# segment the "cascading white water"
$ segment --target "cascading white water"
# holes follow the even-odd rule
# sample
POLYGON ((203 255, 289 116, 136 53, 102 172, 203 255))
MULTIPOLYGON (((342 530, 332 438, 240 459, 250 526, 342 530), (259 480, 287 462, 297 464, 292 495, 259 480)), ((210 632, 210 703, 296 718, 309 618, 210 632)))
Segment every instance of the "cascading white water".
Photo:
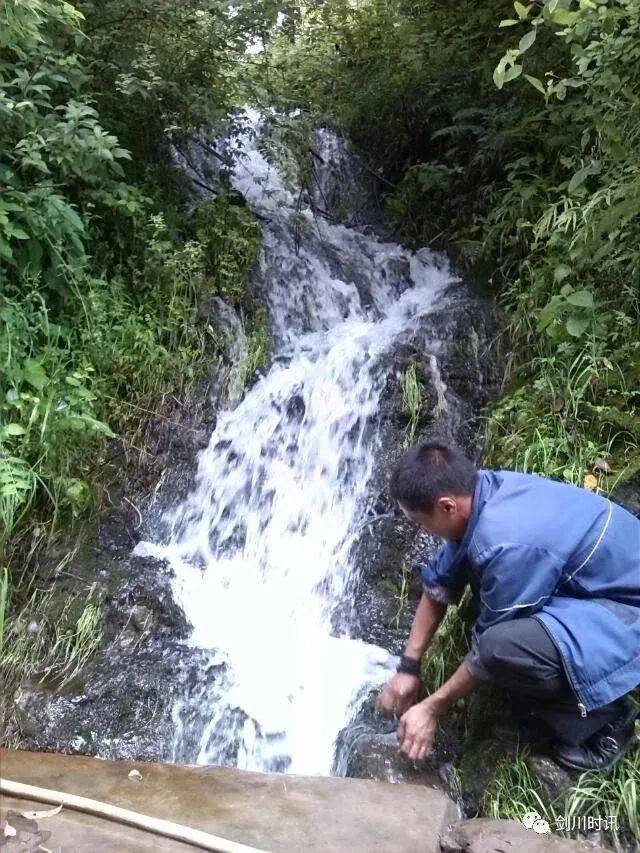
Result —
MULTIPOLYGON (((191 642, 226 665, 207 699, 209 722, 197 736, 198 750, 191 760, 212 763, 231 760, 241 768, 320 774, 331 773, 337 733, 348 723, 371 688, 387 680, 393 661, 385 650, 350 637, 350 603, 357 580, 352 542, 366 515, 379 440, 379 402, 390 368, 388 355, 439 300, 453 276, 433 258, 314 217, 310 210, 296 210, 296 198, 258 149, 254 132, 247 132, 233 182, 263 219, 263 244, 259 276, 269 306, 276 351, 272 367, 233 410, 222 411, 208 447, 201 455, 195 489, 173 516, 171 537, 163 544, 141 543, 136 551, 168 559, 175 572, 174 593, 193 628, 191 642)), ((178 740, 186 718, 177 707, 178 740)))

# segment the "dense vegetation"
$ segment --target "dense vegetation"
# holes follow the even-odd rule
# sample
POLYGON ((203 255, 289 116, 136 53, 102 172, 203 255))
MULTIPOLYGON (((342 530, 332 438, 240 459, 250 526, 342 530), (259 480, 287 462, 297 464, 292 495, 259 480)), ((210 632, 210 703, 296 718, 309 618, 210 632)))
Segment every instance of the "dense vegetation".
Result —
POLYGON ((25 675, 36 662, 24 658, 21 640, 28 614, 41 613, 46 625, 37 647, 52 650, 66 669, 82 656, 99 621, 90 590, 76 589, 76 598, 87 605, 69 609, 64 618, 46 621, 46 590, 33 581, 30 564, 34 552, 100 503, 100 471, 108 438, 117 436, 136 452, 142 451, 145 419, 162 409, 165 392, 178 393, 199 374, 205 351, 211 355, 219 345, 199 304, 212 295, 221 295, 245 316, 246 329, 262 340, 263 313, 252 305, 247 286, 259 243, 259 229, 242 200, 222 188, 216 197, 195 207, 172 164, 171 146, 202 126, 229 130, 229 112, 246 101, 245 46, 274 21, 268 3, 237 4, 231 17, 225 3, 200 2, 168 3, 158 0, 65 3, 61 0, 8 0, 0 5, 0 621, 9 612, 7 634, 12 650, 2 662, 25 675))
MULTIPOLYGON (((230 190, 194 208, 171 161, 171 146, 202 126, 235 130, 231 110, 247 101, 302 112, 302 119, 275 127, 274 148, 300 126, 299 150, 308 150, 308 126, 322 120, 337 126, 356 142, 378 184, 384 210, 406 243, 446 248, 467 278, 502 306, 506 330, 499 343, 508 367, 505 394, 487 421, 487 462, 535 471, 604 490, 640 473, 640 0, 540 0, 536 3, 352 0, 237 0, 105 0, 7 0, 0 7, 0 562, 0 638, 6 597, 12 621, 39 595, 22 571, 23 558, 99 502, 99 470, 109 436, 136 443, 142 433, 141 415, 159 410, 165 392, 196 377, 205 354, 219 345, 197 308, 209 294, 222 295, 239 310, 260 341, 262 315, 251 302, 246 285, 257 248, 258 230, 248 210, 230 190), (246 45, 268 41, 268 50, 247 56, 246 45)), ((86 590, 86 606, 48 640, 69 672, 89 650, 98 607, 86 590)), ((608 797, 632 825, 640 776, 638 759, 630 758, 605 780, 608 797)), ((509 765, 490 789, 487 810, 508 814, 516 807, 504 793, 529 790, 526 765, 509 765)), ((452 659, 465 641, 460 625, 451 618, 440 642, 452 659)), ((414 376, 407 375, 403 392, 415 427, 421 403, 414 376)), ((433 676, 443 678, 449 663, 432 661, 433 676)))
POLYGON ((509 465, 608 488, 640 470, 640 295, 639 291, 640 93, 640 4, 633 2, 548 2, 539 4, 414 2, 398 0, 353 4, 345 2, 301 4, 293 41, 286 30, 274 45, 268 61, 271 79, 277 81, 283 105, 301 106, 339 126, 367 153, 371 169, 379 175, 385 208, 407 243, 445 247, 471 281, 499 299, 508 312, 505 346, 509 370, 507 393, 490 421, 488 452, 492 464, 509 465))

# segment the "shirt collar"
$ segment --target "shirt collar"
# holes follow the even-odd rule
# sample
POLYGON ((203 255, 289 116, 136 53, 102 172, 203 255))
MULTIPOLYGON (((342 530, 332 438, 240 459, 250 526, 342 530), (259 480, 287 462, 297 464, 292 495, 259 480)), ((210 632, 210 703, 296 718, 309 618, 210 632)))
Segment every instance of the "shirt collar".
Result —
POLYGON ((480 515, 490 495, 490 489, 486 470, 479 469, 477 473, 470 516, 467 525, 463 539, 459 541, 456 557, 463 557, 466 553, 468 548, 480 515))

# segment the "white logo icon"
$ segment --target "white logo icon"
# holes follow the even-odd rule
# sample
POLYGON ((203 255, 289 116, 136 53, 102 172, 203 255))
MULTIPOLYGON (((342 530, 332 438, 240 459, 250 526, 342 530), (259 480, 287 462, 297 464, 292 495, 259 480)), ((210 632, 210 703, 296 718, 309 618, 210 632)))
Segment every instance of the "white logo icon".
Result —
POLYGON ((542 834, 551 832, 549 823, 546 819, 539 819, 534 822, 532 829, 537 833, 542 834))
POLYGON ((539 813, 534 811, 525 814, 522 819, 522 822, 526 829, 533 829, 538 834, 550 833, 550 826, 547 820, 543 819, 539 813))

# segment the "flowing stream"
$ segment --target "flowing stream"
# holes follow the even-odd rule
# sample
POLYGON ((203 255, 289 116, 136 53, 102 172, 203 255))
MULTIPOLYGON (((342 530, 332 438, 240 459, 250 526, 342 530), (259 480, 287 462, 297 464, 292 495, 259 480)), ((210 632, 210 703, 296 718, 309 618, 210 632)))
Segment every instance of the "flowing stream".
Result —
MULTIPOLYGON (((232 180, 262 220, 263 242, 258 280, 269 308, 275 353, 270 370, 253 385, 236 407, 221 411, 207 449, 200 456, 197 478, 190 496, 170 517, 170 534, 164 541, 140 543, 136 552, 167 559, 175 572, 174 593, 192 627, 191 644, 205 651, 211 664, 220 664, 220 674, 203 701, 206 723, 188 737, 198 745, 188 759, 202 763, 232 763, 244 769, 329 775, 334 765, 336 737, 355 715, 366 696, 389 677, 394 661, 387 651, 352 637, 353 595, 358 579, 355 542, 369 510, 372 479, 381 442, 379 404, 391 367, 390 354, 435 307, 442 307, 443 291, 454 279, 441 260, 423 251, 414 253, 365 233, 316 217, 259 151, 259 118, 253 115, 232 180)), ((190 717, 181 703, 175 709, 175 755, 180 754, 190 717)), ((328 159, 336 145, 336 138, 326 132, 318 138, 326 140, 328 159)))

